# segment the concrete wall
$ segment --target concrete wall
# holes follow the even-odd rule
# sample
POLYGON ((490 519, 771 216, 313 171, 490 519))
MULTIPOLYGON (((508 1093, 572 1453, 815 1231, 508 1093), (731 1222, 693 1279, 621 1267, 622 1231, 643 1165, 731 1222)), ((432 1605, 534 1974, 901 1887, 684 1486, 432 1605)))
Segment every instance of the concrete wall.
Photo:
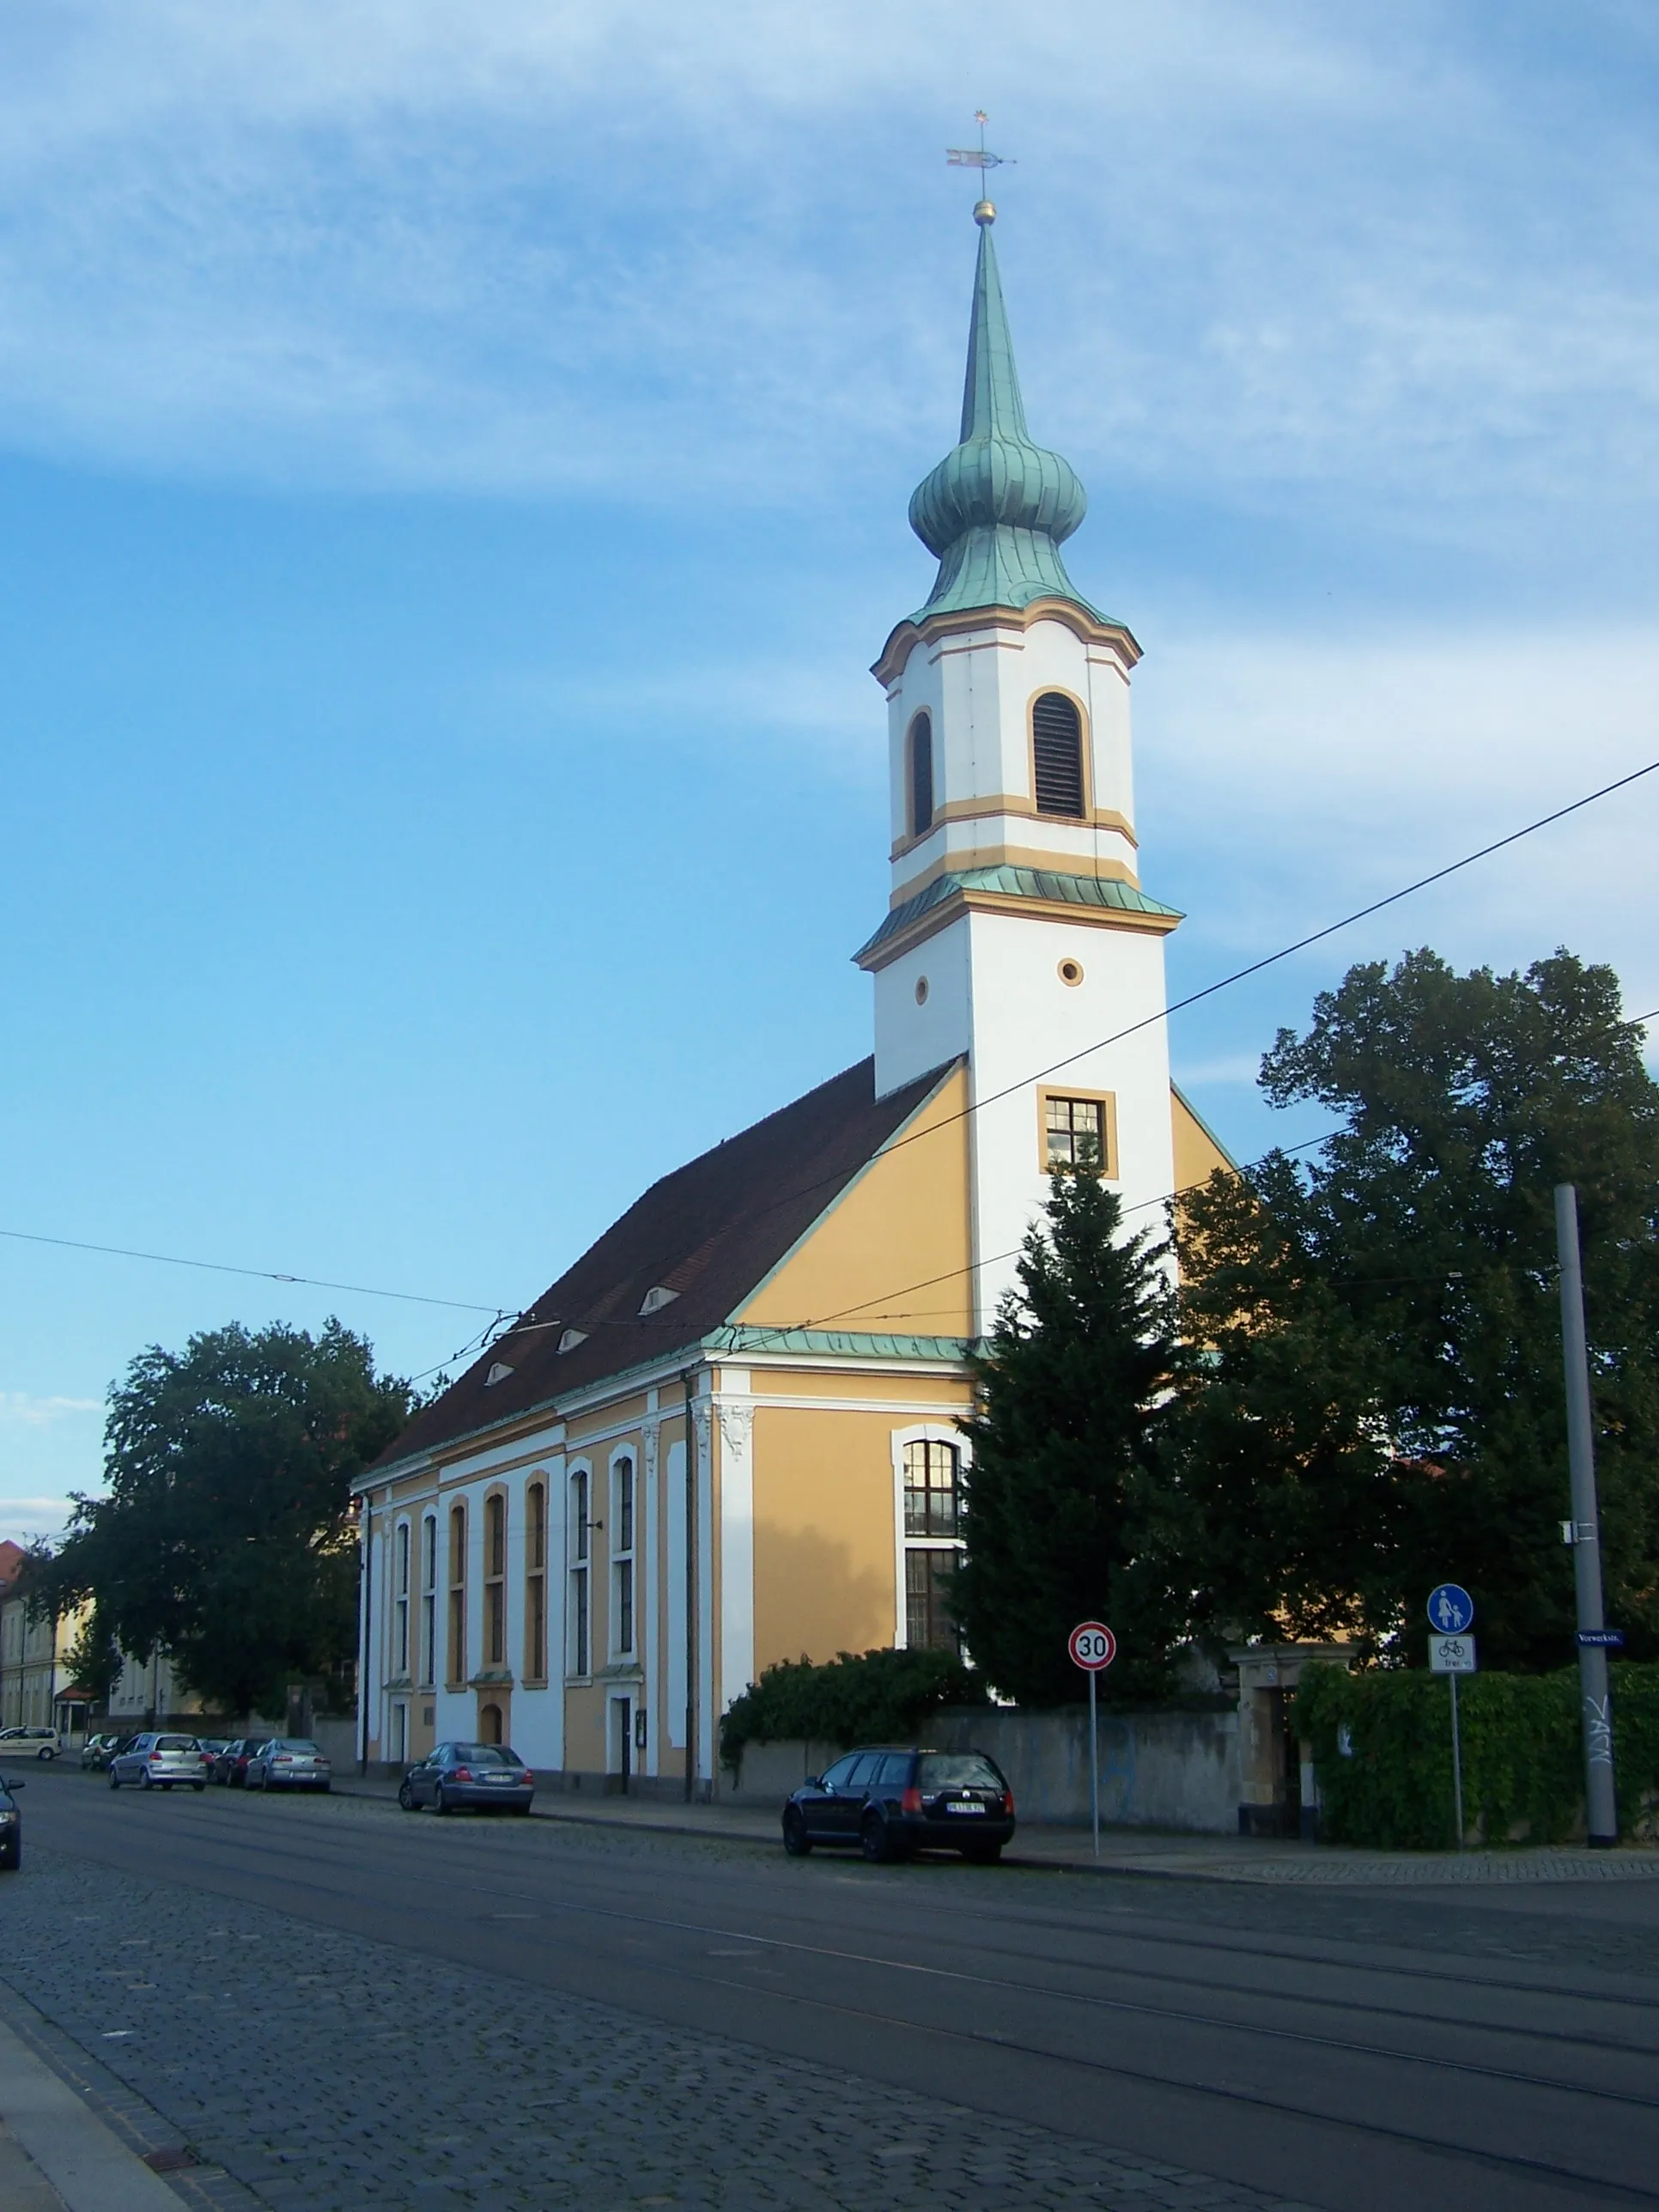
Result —
MULTIPOLYGON (((1232 1711, 1100 1716, 1099 1742, 1102 1821, 1121 1826, 1147 1826, 1206 1832, 1237 1832, 1240 1794, 1237 1714, 1232 1711)), ((942 1748, 978 1748, 988 1753, 1010 1778, 1020 1820, 1035 1825, 1086 1824, 1090 1815, 1087 1710, 1083 1708, 1029 1713, 1012 1709, 959 1710, 936 1716, 925 1730, 926 1741, 942 1748)), ((720 1795, 728 1802, 778 1805, 808 1775, 819 1772, 840 1753, 836 1746, 784 1741, 747 1746, 737 1782, 723 1772, 720 1795)))

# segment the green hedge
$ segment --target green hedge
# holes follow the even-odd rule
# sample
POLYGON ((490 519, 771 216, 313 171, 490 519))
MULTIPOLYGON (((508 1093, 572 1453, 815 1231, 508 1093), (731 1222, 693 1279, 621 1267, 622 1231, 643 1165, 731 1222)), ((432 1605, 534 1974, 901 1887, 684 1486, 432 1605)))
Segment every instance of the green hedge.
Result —
MULTIPOLYGON (((1305 1668, 1295 1700, 1295 1728, 1313 1747, 1322 1802, 1321 1833, 1330 1841, 1388 1848, 1447 1848, 1455 1839, 1448 1680, 1419 1671, 1349 1671, 1322 1663, 1305 1668)), ((1490 1843, 1565 1841, 1583 1832, 1583 1786, 1577 1668, 1549 1676, 1484 1674, 1462 1680, 1459 1692, 1466 1836, 1490 1843)), ((1659 1664, 1620 1663, 1611 1668, 1620 1832, 1627 1838, 1654 1839, 1659 1802, 1659 1664)))
POLYGON ((842 1653, 835 1661, 816 1665, 805 1660, 775 1664, 729 1707, 720 1725, 722 1764, 735 1771, 745 1742, 802 1739, 847 1747, 858 1741, 911 1740, 926 1715, 945 1705, 985 1704, 988 1698, 979 1678, 951 1654, 936 1650, 882 1649, 859 1655, 842 1653))

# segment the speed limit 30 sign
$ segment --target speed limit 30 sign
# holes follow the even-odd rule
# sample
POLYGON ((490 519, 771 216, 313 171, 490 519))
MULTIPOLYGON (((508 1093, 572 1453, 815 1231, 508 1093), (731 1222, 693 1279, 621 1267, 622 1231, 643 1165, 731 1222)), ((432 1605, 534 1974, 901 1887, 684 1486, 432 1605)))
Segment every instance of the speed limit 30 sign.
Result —
POLYGON ((1112 1631, 1103 1623, 1091 1620, 1081 1623, 1072 1632, 1068 1640, 1068 1655, 1078 1667, 1091 1674, 1103 1670, 1111 1664, 1115 1656, 1116 1641, 1112 1631))

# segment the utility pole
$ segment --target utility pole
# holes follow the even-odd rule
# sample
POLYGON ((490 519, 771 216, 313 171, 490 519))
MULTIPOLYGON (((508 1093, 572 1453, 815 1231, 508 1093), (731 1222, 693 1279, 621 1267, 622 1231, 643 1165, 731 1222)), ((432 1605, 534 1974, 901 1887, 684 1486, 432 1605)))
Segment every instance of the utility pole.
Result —
POLYGON ((1612 1721, 1605 1634, 1591 1406, 1576 1188, 1570 1183, 1556 1185, 1553 1194, 1559 1256, 1572 1520, 1569 1524, 1574 1566, 1589 1844, 1594 1848, 1611 1848, 1618 1838, 1612 1721))
POLYGON ((697 1370, 685 1370, 682 1378, 684 1395, 684 1452, 686 1696, 684 1801, 692 1803, 697 1793, 699 1678, 698 1674, 699 1644, 698 1598, 699 1593, 697 1447, 695 1416, 697 1370))

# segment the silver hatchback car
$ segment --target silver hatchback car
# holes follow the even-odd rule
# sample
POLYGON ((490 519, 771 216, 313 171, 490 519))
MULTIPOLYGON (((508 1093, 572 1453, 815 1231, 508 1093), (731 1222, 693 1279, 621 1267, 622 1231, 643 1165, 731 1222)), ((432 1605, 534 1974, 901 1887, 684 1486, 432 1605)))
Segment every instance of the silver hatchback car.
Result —
POLYGON ((185 1784, 200 1792, 206 1785, 208 1765, 196 1736, 180 1734, 147 1732, 139 1735, 110 1760, 108 1770, 109 1785, 113 1790, 125 1784, 167 1790, 185 1784))

